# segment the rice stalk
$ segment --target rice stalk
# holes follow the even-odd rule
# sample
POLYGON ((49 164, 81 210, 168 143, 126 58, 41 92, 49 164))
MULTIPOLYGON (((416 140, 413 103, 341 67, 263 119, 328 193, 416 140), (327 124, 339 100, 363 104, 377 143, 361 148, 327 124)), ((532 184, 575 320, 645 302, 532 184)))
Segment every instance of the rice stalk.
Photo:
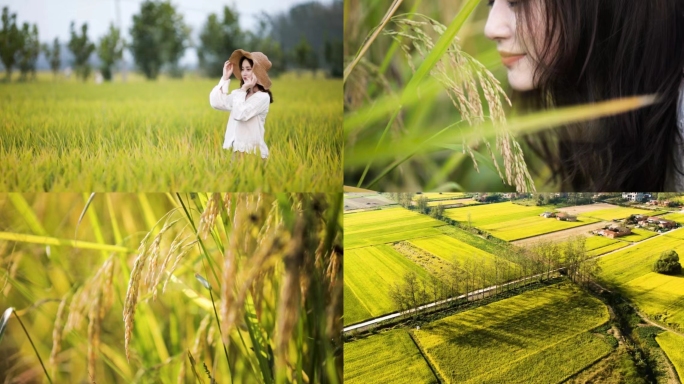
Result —
MULTIPOLYGON (((477 145, 482 142, 487 148, 499 176, 504 183, 515 186, 519 192, 535 191, 534 183, 526 165, 521 147, 508 130, 502 100, 511 105, 510 101, 494 76, 478 61, 461 50, 458 39, 454 39, 430 71, 430 75, 439 81, 445 88, 447 94, 465 122, 476 130, 487 118, 492 121, 496 132, 495 147, 503 159, 503 172, 500 167, 491 143, 484 138, 484 132, 480 132, 472 142, 466 142, 465 135, 462 140, 463 152, 471 157, 475 168, 479 173, 478 163, 474 152, 477 145), (485 116, 479 90, 482 89, 490 116, 485 116)), ((392 21, 401 29, 397 30, 386 30, 385 33, 399 43, 414 74, 418 71, 413 64, 413 50, 424 60, 435 48, 435 44, 426 30, 431 30, 442 36, 447 30, 446 26, 424 15, 415 15, 419 20, 406 19, 402 16, 393 17, 392 21)))
POLYGON ((61 352, 61 345, 63 336, 64 322, 64 314, 66 307, 67 299, 69 295, 67 292, 62 299, 58 308, 53 329, 53 344, 51 352, 49 359, 49 364, 52 368, 53 375, 55 374, 57 361, 56 360, 57 355, 61 352))

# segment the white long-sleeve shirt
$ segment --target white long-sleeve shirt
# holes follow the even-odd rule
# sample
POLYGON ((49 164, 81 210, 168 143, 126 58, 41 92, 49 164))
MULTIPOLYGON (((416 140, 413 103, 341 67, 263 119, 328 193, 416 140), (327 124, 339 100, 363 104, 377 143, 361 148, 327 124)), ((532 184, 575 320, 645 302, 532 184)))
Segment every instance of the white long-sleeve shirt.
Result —
POLYGON ((209 97, 211 107, 215 109, 230 112, 223 148, 248 153, 260 153, 262 158, 267 158, 269 153, 264 138, 266 117, 269 110, 270 98, 267 92, 258 92, 247 98, 246 91, 239 88, 228 93, 230 81, 222 79, 212 90, 209 97))

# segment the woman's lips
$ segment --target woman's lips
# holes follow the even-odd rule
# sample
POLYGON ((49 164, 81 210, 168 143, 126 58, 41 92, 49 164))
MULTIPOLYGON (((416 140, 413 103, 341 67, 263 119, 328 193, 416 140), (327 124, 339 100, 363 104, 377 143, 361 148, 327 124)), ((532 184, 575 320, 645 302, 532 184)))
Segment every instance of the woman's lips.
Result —
POLYGON ((505 66, 509 67, 511 66, 527 55, 523 54, 505 54, 501 54, 502 58, 502 62, 505 66))

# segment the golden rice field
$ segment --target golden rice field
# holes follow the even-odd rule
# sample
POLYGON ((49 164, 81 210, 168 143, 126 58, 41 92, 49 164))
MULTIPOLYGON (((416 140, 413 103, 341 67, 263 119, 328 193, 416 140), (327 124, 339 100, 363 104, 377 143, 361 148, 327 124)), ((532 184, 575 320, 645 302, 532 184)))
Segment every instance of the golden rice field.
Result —
POLYGON ((379 245, 346 250, 344 262, 344 283, 345 287, 344 306, 344 325, 351 324, 392 312, 396 309, 389 295, 389 290, 394 283, 400 283, 407 272, 415 272, 420 283, 428 283, 430 276, 427 271, 412 262, 407 258, 387 244, 379 245))
POLYGON ((592 218, 582 217, 578 217, 577 221, 561 221, 554 218, 546 218, 535 215, 529 217, 521 218, 514 220, 500 222, 486 225, 482 225, 478 228, 482 229, 503 240, 512 241, 536 236, 548 233, 560 231, 598 222, 599 220, 592 218))
POLYGON ((193 382, 250 383, 303 382, 306 376, 313 382, 340 383, 342 379, 341 322, 342 313, 341 196, 318 194, 100 194, 52 193, 0 195, 0 311, 10 317, 0 317, 0 378, 9 383, 92 383, 188 383, 193 382))
POLYGON ((627 246, 630 244, 627 242, 608 238, 601 236, 592 236, 587 239, 585 244, 588 255, 593 256, 598 256, 627 246))
POLYGON ((400 329, 386 332, 357 341, 345 343, 344 352, 344 383, 351 384, 376 384, 385 383, 408 384, 438 384, 437 380, 406 330, 400 329))
POLYGON ((460 199, 438 200, 431 200, 428 204, 429 207, 435 207, 439 205, 443 205, 443 206, 455 204, 470 205, 476 205, 480 204, 480 203, 474 200, 466 198, 458 198, 460 199))
POLYGON ((642 214, 650 216, 654 216, 659 215, 665 213, 665 211, 657 211, 635 208, 617 207, 613 208, 587 212, 580 215, 580 216, 593 218, 597 219, 601 221, 609 221, 615 219, 621 219, 626 218, 633 214, 642 214))
POLYGON ((680 381, 684 381, 684 337, 671 332, 665 332, 657 335, 656 340, 674 366, 679 377, 680 381))
POLYGON ((678 213, 670 213, 668 214, 662 215, 661 217, 668 220, 672 220, 681 224, 684 224, 684 214, 678 213))
POLYGON ((634 242, 638 242, 652 237, 658 235, 658 233, 648 230, 636 228, 631 230, 632 233, 629 235, 617 238, 622 241, 634 242))
MULTIPOLYGON (((659 237, 643 241, 631 247, 615 252, 600 259, 599 264, 602 270, 599 276, 604 281, 617 288, 628 299, 638 307, 640 311, 652 318, 667 324, 680 327, 684 326, 684 276, 670 276, 652 272, 652 266, 663 251, 674 250, 680 255, 684 255, 684 239, 671 236, 667 234, 659 237)), ((682 231, 676 230, 673 235, 682 231)))
POLYGON ((539 215, 546 211, 552 211, 553 209, 546 207, 531 207, 514 204, 510 202, 486 204, 471 206, 449 209, 445 210, 445 215, 452 219, 467 224, 470 220, 470 225, 479 228, 490 224, 494 225, 509 221, 513 221, 539 215))
MULTIPOLYGON (((274 100, 265 123, 265 139, 271 154, 266 162, 254 154, 241 158, 222 148, 228 117, 228 112, 214 110, 209 104, 209 94, 219 79, 160 80, 155 82, 140 80, 100 84, 72 82, 56 82, 46 79, 32 83, 11 83, 0 86, 0 191, 137 191, 144 192, 197 191, 336 192, 342 183, 342 81, 287 74, 273 80, 272 89, 274 100)), ((231 89, 239 85, 237 81, 231 81, 231 89)))
POLYGON ((432 323, 412 332, 419 346, 446 383, 546 383, 561 382, 611 352, 612 348, 603 338, 588 331, 608 321, 609 317, 608 310, 601 302, 569 283, 557 285, 526 292, 518 296, 454 315, 432 323))
POLYGON ((361 247, 411 239, 411 238, 431 236, 441 234, 435 227, 443 226, 445 223, 422 214, 399 207, 364 212, 350 213, 344 215, 345 235, 344 244, 346 250, 361 247))

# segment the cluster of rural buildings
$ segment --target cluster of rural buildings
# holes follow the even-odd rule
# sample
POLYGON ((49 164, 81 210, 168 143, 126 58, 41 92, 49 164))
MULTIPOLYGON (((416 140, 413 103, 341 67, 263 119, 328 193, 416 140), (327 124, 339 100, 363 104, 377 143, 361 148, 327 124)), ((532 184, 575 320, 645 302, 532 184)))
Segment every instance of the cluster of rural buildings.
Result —
POLYGON ((623 220, 618 223, 610 225, 594 232, 595 234, 614 239, 615 238, 629 235, 632 233, 631 229, 625 224, 633 224, 637 227, 647 229, 656 232, 663 232, 668 231, 677 227, 677 222, 653 216, 641 215, 633 215, 628 218, 623 220))

